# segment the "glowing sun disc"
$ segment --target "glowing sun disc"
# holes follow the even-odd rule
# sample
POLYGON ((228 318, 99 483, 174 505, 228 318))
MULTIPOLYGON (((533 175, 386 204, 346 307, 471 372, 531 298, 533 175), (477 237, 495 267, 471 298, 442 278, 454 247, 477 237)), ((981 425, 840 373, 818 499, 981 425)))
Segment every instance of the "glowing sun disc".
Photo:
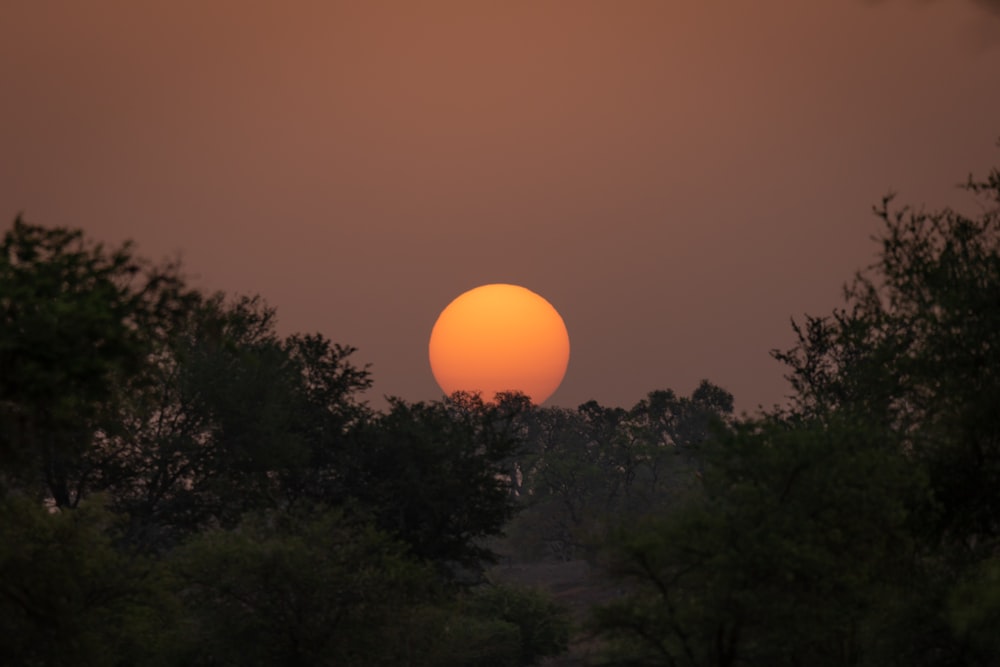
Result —
POLYGON ((497 392, 522 391, 537 405, 549 398, 562 382, 568 365, 570 349, 568 333, 562 318, 547 300, 526 288, 508 284, 489 284, 472 289, 455 298, 440 314, 432 330, 429 345, 429 356, 432 373, 439 386, 447 395, 457 391, 480 392, 485 400, 492 400, 497 392))

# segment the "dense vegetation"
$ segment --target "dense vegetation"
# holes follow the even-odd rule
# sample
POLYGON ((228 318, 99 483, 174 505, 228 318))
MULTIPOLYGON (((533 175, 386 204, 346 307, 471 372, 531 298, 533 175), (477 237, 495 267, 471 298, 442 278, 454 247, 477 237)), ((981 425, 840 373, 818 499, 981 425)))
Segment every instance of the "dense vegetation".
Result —
POLYGON ((177 267, 138 260, 130 245, 107 249, 75 231, 16 222, 0 242, 0 659, 11 665, 526 665, 566 650, 572 632, 568 614, 541 591, 492 583, 488 571, 496 550, 521 559, 586 559, 622 583, 619 599, 594 609, 584 633, 603 642, 607 665, 995 665, 1000 659, 1000 181, 997 170, 966 187, 982 199, 979 215, 878 207, 880 260, 847 286, 845 307, 795 325, 798 344, 773 355, 788 368, 794 402, 780 411, 736 418, 731 395, 706 380, 689 397, 659 389, 628 409, 588 402, 575 409, 533 407, 522 395, 500 395, 492 403, 467 393, 420 404, 395 399, 374 412, 361 398, 372 382, 367 368, 353 363, 354 350, 315 334, 278 335, 274 311, 258 298, 232 298, 191 289, 177 267))
POLYGON ((176 266, 152 266, 135 258, 130 246, 108 250, 85 239, 79 231, 43 228, 17 220, 0 245, 0 654, 5 665, 399 665, 518 665, 561 650, 568 640, 566 615, 538 592, 482 585, 482 570, 492 556, 483 539, 499 534, 518 506, 504 475, 520 449, 512 425, 528 404, 518 396, 497 405, 463 394, 434 404, 394 401, 384 413, 374 413, 359 398, 371 383, 368 371, 351 363, 352 350, 317 335, 278 336, 274 311, 257 298, 230 299, 189 289, 176 266))
POLYGON ((696 492, 636 526, 624 527, 607 542, 606 566, 630 584, 628 597, 597 611, 594 628, 609 640, 613 664, 706 666, 711 665, 1000 665, 1000 359, 1000 171, 994 170, 985 181, 970 180, 966 188, 979 196, 980 214, 970 217, 949 209, 933 212, 894 209, 889 197, 875 211, 880 222, 878 261, 847 285, 845 307, 795 325, 797 345, 773 354, 788 367, 795 402, 784 412, 745 419, 714 437, 697 453, 702 472, 696 492))

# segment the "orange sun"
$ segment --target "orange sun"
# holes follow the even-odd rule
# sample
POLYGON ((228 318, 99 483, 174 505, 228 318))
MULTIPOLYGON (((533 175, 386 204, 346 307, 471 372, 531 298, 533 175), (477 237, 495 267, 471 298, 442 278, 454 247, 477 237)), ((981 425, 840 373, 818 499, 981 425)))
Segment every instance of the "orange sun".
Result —
POLYGON ((568 366, 570 347, 568 333, 560 315, 548 301, 528 289, 511 284, 490 284, 475 288, 458 296, 440 314, 432 330, 429 345, 429 355, 432 372, 439 386, 448 394, 458 391, 481 392, 484 399, 491 400, 497 392, 521 391, 536 404, 544 402, 560 385, 568 366))

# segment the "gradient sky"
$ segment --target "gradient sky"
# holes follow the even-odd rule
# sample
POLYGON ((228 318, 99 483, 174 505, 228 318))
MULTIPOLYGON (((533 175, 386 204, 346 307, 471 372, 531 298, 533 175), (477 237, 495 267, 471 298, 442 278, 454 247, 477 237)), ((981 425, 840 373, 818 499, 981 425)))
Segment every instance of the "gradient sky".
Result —
POLYGON ((789 389, 768 350, 793 343, 789 318, 828 312, 839 303, 842 284, 874 257, 872 206, 891 188, 906 203, 972 205, 953 185, 1000 162, 1000 12, 985 0, 747 0, 504 2, 258 2, 199 0, 4 0, 0 9, 0 214, 10 221, 21 211, 33 223, 83 228, 95 240, 136 240, 140 254, 157 260, 180 255, 194 284, 209 290, 261 294, 278 309, 282 333, 317 331, 358 349, 356 362, 373 364, 373 406, 389 394, 413 401, 440 397, 427 362, 427 342, 437 314, 457 294, 489 281, 521 284, 546 297, 562 314, 573 342, 567 378, 548 403, 572 407, 590 399, 627 408, 655 388, 689 393, 704 377, 734 392, 739 412, 783 402, 789 389))

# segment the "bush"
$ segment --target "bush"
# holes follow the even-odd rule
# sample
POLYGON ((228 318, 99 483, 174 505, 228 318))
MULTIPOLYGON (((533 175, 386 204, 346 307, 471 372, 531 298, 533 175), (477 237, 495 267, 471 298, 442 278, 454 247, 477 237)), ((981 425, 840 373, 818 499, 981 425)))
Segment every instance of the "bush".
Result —
POLYGON ((569 612, 543 592, 530 588, 505 585, 492 585, 479 588, 470 593, 467 603, 470 613, 485 618, 497 619, 513 625, 518 629, 521 664, 535 664, 540 658, 557 655, 567 651, 570 632, 569 612))

